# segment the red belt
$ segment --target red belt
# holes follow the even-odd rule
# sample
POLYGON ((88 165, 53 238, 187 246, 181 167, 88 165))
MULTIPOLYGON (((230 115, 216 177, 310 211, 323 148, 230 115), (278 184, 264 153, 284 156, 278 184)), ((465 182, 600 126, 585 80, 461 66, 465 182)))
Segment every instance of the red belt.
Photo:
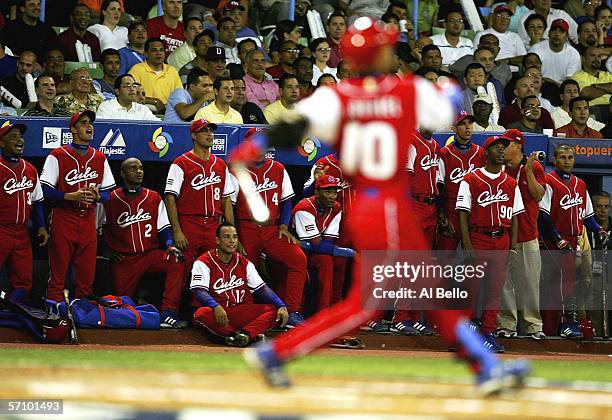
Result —
POLYGON ((502 236, 506 233, 506 229, 502 228, 497 229, 485 228, 473 228, 472 230, 473 232, 489 236, 493 238, 500 237, 502 236))

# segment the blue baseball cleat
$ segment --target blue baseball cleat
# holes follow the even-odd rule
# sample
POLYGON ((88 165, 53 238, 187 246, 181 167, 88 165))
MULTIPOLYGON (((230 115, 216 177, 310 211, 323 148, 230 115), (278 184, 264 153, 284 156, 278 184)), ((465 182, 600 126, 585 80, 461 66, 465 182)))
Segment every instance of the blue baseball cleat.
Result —
POLYGON ((267 342, 262 342, 252 348, 247 349, 243 354, 243 356, 248 365, 256 369, 257 369, 269 386, 276 388, 286 388, 291 386, 291 382, 284 372, 283 368, 284 364, 277 356, 271 344, 267 342))
POLYGON ((481 395, 485 396, 497 394, 509 389, 522 387, 524 380, 531 371, 531 367, 528 361, 521 360, 508 362, 499 362, 488 368, 483 366, 481 371, 477 378, 478 386, 478 391, 481 395))

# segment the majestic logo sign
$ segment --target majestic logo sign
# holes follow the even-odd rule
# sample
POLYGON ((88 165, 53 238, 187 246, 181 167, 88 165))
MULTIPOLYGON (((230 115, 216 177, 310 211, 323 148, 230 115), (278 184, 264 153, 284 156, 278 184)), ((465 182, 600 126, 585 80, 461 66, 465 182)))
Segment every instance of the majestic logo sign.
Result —
POLYGON ((477 198, 477 202, 481 207, 485 207, 491 204, 498 202, 504 202, 509 200, 509 196, 499 189, 493 196, 487 191, 482 192, 477 198))
POLYGON ((94 170, 89 167, 85 167, 85 172, 81 173, 76 169, 72 169, 66 174, 65 179, 66 183, 71 186, 82 182, 98 178, 98 173, 94 170))
POLYGON ((207 186, 216 184, 221 182, 221 177, 213 171, 207 178, 201 174, 196 175, 191 182, 191 186, 197 191, 198 191, 207 186))
POLYGON ((475 166, 474 164, 470 164, 469 168, 465 170, 463 170, 460 168, 456 168, 452 170, 449 174, 449 178, 451 182, 456 184, 461 182, 466 175, 474 170, 475 166))
POLYGON ((560 207, 564 210, 566 210, 572 207, 582 205, 583 203, 583 199, 577 192, 574 197, 572 197, 568 194, 564 195, 560 200, 560 207))
POLYGON ((7 194, 11 195, 16 192, 27 189, 33 188, 33 182, 29 179, 24 176, 21 181, 17 181, 15 178, 11 178, 6 181, 4 185, 4 190, 7 194))
POLYGON ((240 287, 244 285, 244 280, 241 278, 237 278, 236 275, 232 275, 230 279, 226 283, 223 278, 220 278, 215 281, 213 285, 213 289, 219 294, 235 288, 240 287))
POLYGON ((122 134, 119 129, 114 130, 110 128, 106 135, 100 144, 99 151, 108 156, 117 155, 125 155, 126 149, 126 144, 122 134))
POLYGON ((117 219, 117 224, 120 228, 124 228, 133 224, 152 219, 150 212, 146 212, 140 208, 136 214, 131 214, 127 211, 120 214, 117 219))

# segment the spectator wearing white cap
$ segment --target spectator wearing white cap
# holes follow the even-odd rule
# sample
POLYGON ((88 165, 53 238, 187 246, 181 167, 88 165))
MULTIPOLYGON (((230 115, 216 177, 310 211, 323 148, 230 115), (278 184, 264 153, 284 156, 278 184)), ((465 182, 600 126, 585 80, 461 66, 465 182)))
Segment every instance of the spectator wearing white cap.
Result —
POLYGON ((552 22, 548 40, 542 41, 531 48, 529 52, 536 53, 540 58, 542 62, 542 76, 559 84, 575 73, 580 69, 580 55, 577 50, 568 43, 568 35, 569 25, 564 19, 558 19, 552 22))
POLYGON ((490 118, 493 108, 493 99, 488 93, 479 93, 474 96, 473 101, 473 110, 474 122, 472 132, 479 132, 483 131, 490 132, 502 132, 506 130, 503 126, 490 122, 490 118))
POLYGON ((546 18, 547 26, 543 37, 548 40, 549 29, 554 21, 558 19, 563 19, 569 24, 569 37, 574 43, 578 43, 577 29, 578 25, 568 13, 562 10, 551 8, 551 0, 533 0, 534 10, 528 12, 523 15, 520 20, 517 31, 522 40, 527 44, 530 38, 524 25, 524 23, 529 16, 535 13, 538 13, 546 18))
POLYGON ((513 14, 512 10, 507 6, 502 4, 496 7, 493 12, 492 23, 491 28, 478 33, 474 39, 474 43, 478 44, 481 37, 486 34, 493 34, 498 38, 500 45, 500 51, 496 58, 498 60, 509 59, 512 64, 520 64, 521 57, 526 54, 524 44, 520 37, 515 33, 508 30, 510 21, 513 14))

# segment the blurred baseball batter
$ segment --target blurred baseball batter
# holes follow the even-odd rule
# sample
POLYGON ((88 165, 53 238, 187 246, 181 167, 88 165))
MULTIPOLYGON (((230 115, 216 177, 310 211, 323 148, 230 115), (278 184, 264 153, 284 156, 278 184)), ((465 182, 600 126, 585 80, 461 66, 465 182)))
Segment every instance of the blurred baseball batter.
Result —
MULTIPOLYGON (((397 35, 394 29, 382 27, 368 18, 358 18, 342 39, 343 56, 359 77, 344 82, 333 88, 323 87, 297 105, 296 110, 303 116, 291 122, 280 123, 269 130, 269 139, 276 144, 280 139, 297 143, 306 132, 333 145, 338 149, 343 171, 351 177, 356 191, 356 199, 348 222, 356 250, 424 250, 427 246, 421 227, 414 224, 413 209, 407 198, 409 189, 408 177, 402 176, 405 169, 410 135, 418 127, 433 129, 450 123, 453 113, 451 103, 428 81, 411 77, 403 78, 379 74, 389 71, 393 63, 393 50, 397 35)), ((361 299, 360 263, 356 263, 355 279, 346 299, 328 310, 317 314, 289 333, 280 336, 272 342, 264 343, 244 353, 247 361, 258 368, 270 385, 279 387, 291 385, 283 370, 284 363, 304 355, 361 325, 374 316, 376 311, 363 309, 361 299)), ((493 392, 509 384, 517 384, 529 369, 523 364, 502 365, 492 353, 482 347, 482 337, 470 330, 467 322, 454 311, 445 316, 435 311, 434 318, 442 335, 448 342, 461 346, 462 356, 471 361, 484 392, 493 392)), ((363 279, 365 285, 370 286, 371 279, 363 279)), ((247 158, 246 149, 244 154, 235 158, 247 158)))

